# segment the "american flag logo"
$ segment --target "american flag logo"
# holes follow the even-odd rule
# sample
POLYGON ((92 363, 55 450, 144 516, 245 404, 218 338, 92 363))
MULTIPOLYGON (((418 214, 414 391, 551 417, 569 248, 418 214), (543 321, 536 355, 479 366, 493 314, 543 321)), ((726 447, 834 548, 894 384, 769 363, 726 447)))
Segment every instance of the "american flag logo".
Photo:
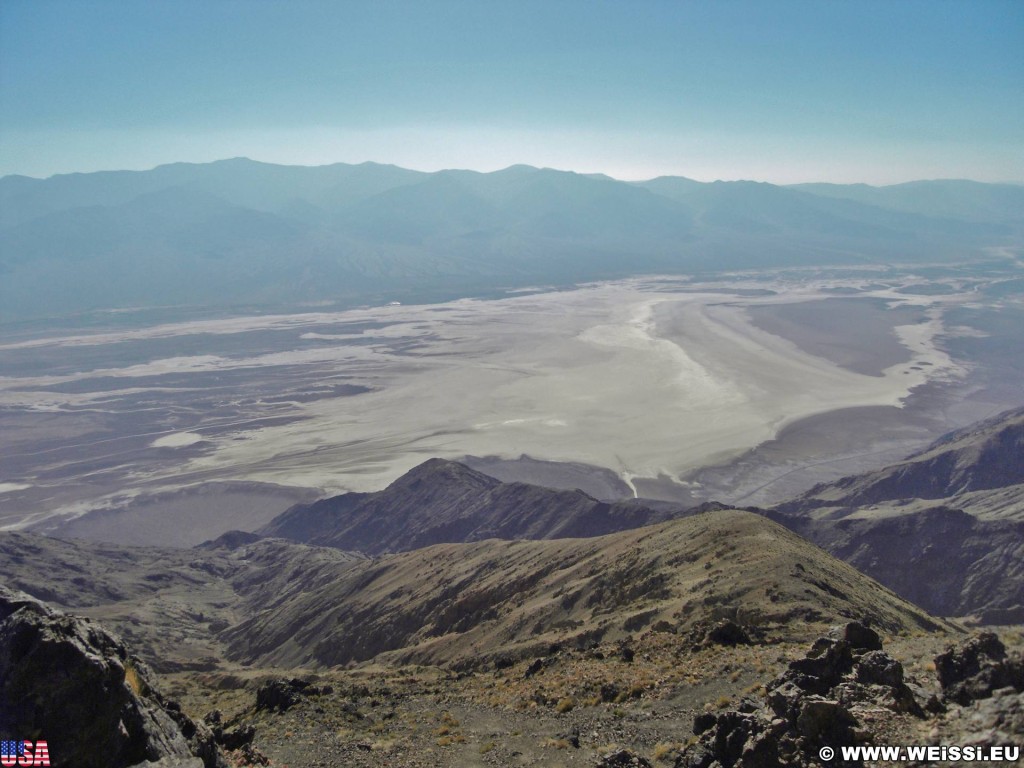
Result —
POLYGON ((24 740, 0 740, 0 766, 7 768, 11 766, 40 766, 47 767, 51 765, 49 756, 47 740, 40 740, 35 742, 24 740))
POLYGON ((19 757, 24 755, 24 741, 20 740, 4 740, 0 742, 0 756, 7 757, 19 757))

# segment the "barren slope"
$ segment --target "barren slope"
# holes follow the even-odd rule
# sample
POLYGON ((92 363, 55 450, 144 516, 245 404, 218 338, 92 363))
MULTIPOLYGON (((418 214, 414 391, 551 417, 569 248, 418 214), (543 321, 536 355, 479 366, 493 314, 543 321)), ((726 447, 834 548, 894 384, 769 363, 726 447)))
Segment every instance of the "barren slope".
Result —
POLYGON ((769 515, 934 614, 950 616, 974 615, 986 623, 1017 623, 1024 619, 1024 409, 1016 409, 950 434, 894 466, 817 486, 796 499, 776 507, 769 515))
POLYGON ((502 657, 517 657, 558 642, 579 645, 618 639, 653 628, 676 633, 723 616, 788 635, 809 623, 830 623, 845 617, 869 617, 888 631, 939 627, 928 615, 779 525, 751 513, 727 510, 595 538, 542 541, 491 541, 443 545, 370 559, 332 549, 231 534, 212 544, 191 550, 156 550, 56 540, 30 534, 0 534, 0 564, 11 585, 104 621, 134 643, 140 654, 163 670, 216 668, 228 659, 261 665, 319 667, 371 660, 466 664, 502 657))
POLYGON ((886 589, 782 527, 751 513, 727 510, 595 538, 548 541, 494 541, 440 545, 370 561, 349 570, 336 579, 270 601, 262 612, 222 633, 232 659, 256 664, 329 666, 374 658, 426 663, 465 662, 498 655, 516 656, 559 641, 580 644, 612 639, 655 626, 677 632, 705 620, 728 616, 750 625, 770 626, 797 621, 834 621, 844 617, 869 617, 885 629, 937 628, 937 622, 886 589))
MULTIPOLYGON (((822 508, 857 507, 911 499, 944 500, 947 505, 963 507, 984 507, 982 500, 992 493, 998 493, 1005 497, 1007 492, 1013 492, 1017 504, 1003 503, 999 517, 1024 520, 1024 408, 1005 412, 993 418, 952 433, 903 461, 873 472, 850 476, 831 483, 818 485, 793 501, 780 505, 779 509, 788 513, 810 514, 822 508)), ((991 516, 979 512, 978 517, 991 516)))

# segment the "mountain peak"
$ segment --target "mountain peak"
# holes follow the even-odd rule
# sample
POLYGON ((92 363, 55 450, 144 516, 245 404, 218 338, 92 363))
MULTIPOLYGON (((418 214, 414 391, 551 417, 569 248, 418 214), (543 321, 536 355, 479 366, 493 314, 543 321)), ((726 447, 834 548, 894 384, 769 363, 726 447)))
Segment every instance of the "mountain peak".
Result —
POLYGON ((448 486, 454 484, 468 486, 482 490, 499 485, 500 481, 457 462, 439 458, 432 458, 414 467, 387 486, 389 490, 412 489, 424 484, 442 484, 448 486))

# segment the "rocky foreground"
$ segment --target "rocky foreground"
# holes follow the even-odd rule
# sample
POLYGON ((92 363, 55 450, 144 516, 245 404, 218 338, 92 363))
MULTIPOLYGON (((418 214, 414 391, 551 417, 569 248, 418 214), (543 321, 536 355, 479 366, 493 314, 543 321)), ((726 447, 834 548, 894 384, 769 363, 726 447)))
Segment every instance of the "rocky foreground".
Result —
POLYGON ((4 589, 0 591, 0 716, 5 738, 48 738, 53 766, 123 768, 146 765, 224 768, 229 765, 320 766, 502 766, 506 765, 671 766, 687 768, 845 765, 840 761, 821 763, 820 747, 860 744, 1019 744, 1024 733, 1024 659, 1018 634, 1011 650, 993 633, 981 633, 949 645, 948 637, 909 635, 894 638, 888 651, 876 631, 854 621, 825 631, 809 645, 776 633, 762 634, 728 620, 680 634, 650 631, 628 640, 585 648, 553 646, 533 658, 496 663, 467 674, 434 667, 379 667, 286 674, 240 667, 229 673, 181 673, 159 679, 118 639, 92 621, 62 614, 23 594, 4 589), (949 646, 929 661, 930 648, 949 646))

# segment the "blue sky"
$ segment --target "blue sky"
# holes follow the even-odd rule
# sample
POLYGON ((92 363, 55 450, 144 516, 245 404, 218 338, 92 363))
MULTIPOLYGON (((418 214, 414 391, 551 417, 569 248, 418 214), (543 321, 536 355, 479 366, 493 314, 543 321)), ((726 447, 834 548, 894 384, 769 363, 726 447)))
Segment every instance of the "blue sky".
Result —
POLYGON ((990 181, 1024 181, 1024 1, 788 0, 517 2, 379 2, 292 0, 0 0, 0 172, 37 176, 239 156, 290 164, 378 161, 426 170, 453 167, 493 170, 518 162, 636 179, 672 174, 705 180, 747 178, 784 183, 815 180, 890 183, 919 178, 959 177, 990 181))

